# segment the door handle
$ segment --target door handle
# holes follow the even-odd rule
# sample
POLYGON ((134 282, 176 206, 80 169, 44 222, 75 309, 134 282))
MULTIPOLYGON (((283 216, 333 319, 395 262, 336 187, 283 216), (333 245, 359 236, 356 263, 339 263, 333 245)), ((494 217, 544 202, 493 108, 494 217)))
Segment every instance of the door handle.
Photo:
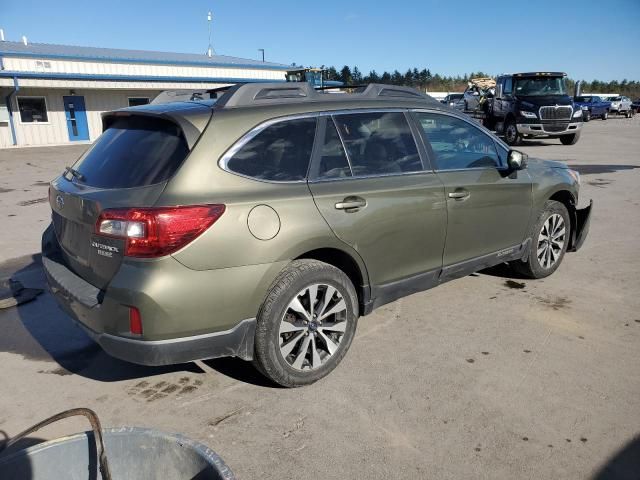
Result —
POLYGON ((335 204, 335 208, 339 210, 344 210, 349 211, 361 208, 366 206, 367 204, 365 199, 358 197, 346 197, 343 201, 335 204))
POLYGON ((456 190, 456 191, 448 193, 448 197, 454 199, 458 200, 462 200, 467 198, 470 196, 470 192, 466 190, 460 189, 456 190))

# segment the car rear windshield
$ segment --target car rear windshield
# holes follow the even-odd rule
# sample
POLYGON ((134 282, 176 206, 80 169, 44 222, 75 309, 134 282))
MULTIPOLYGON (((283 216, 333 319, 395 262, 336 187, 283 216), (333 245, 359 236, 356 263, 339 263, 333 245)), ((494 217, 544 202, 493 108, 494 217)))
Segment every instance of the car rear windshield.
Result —
POLYGON ((117 120, 109 126, 88 151, 74 164, 74 169, 82 175, 79 181, 87 185, 99 188, 128 188, 145 186, 163 182, 169 179, 179 167, 190 151, 179 127, 168 120, 138 116, 133 116, 117 120))

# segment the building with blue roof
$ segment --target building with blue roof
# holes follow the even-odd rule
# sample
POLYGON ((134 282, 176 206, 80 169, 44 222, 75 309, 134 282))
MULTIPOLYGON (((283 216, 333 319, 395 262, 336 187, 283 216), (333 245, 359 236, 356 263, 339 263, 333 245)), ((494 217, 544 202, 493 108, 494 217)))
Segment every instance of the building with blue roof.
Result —
POLYGON ((215 88, 239 82, 256 81, 285 81, 288 65, 221 55, 193 54, 30 43, 24 38, 22 42, 0 41, 0 147, 63 144, 73 142, 92 142, 102 132, 101 112, 148 103, 163 90, 215 88))

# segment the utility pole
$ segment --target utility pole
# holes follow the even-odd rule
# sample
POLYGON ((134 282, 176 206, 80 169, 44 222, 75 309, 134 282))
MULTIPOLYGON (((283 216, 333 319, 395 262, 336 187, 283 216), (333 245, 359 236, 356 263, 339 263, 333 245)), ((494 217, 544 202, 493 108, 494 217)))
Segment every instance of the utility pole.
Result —
POLYGON ((263 48, 257 50, 260 52, 261 52, 262 58, 262 62, 266 61, 265 60, 265 49, 261 49, 263 48))
POLYGON ((212 32, 212 12, 208 11, 207 19, 208 23, 208 39, 209 39, 207 52, 207 56, 210 57, 215 54, 215 52, 212 46, 211 40, 212 32))

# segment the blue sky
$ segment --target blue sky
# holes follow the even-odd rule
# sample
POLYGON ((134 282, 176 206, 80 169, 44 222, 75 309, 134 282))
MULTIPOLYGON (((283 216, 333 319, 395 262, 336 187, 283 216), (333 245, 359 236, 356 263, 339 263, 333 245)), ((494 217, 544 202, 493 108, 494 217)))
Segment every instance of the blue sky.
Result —
POLYGON ((522 1, 515 0, 465 1, 437 0, 397 1, 353 0, 285 1, 123 0, 0 0, 0 26, 9 40, 18 40, 23 35, 36 42, 199 53, 205 52, 208 44, 206 14, 210 8, 214 13, 213 42, 216 53, 258 59, 258 49, 264 47, 268 61, 309 65, 357 65, 363 72, 399 69, 403 73, 408 67, 429 68, 433 73, 456 74, 482 70, 492 74, 511 71, 552 70, 566 71, 572 78, 591 80, 640 79, 640 0, 522 1))

